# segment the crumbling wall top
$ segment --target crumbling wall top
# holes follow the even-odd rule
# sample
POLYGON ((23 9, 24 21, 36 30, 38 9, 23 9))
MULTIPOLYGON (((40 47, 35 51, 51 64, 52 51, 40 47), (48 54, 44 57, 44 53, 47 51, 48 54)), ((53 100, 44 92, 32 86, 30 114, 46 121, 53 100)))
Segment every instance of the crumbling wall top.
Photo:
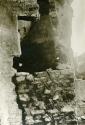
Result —
POLYGON ((0 0, 0 6, 4 6, 5 7, 9 10, 11 10, 11 12, 16 13, 14 14, 20 15, 33 16, 31 15, 37 16, 38 12, 38 9, 39 7, 37 3, 37 0, 0 0))

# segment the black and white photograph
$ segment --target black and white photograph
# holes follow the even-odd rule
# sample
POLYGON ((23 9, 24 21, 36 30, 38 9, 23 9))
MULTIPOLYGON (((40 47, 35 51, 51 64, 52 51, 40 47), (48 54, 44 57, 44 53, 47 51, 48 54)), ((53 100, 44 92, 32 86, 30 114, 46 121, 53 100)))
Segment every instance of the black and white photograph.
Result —
POLYGON ((85 0, 0 0, 0 125, 85 125, 85 0))

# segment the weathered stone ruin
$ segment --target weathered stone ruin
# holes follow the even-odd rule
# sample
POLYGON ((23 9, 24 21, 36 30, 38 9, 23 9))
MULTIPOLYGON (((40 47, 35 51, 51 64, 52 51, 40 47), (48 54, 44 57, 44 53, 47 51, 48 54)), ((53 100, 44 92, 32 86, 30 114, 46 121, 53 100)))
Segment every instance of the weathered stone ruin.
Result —
POLYGON ((72 63, 71 37, 72 14, 73 14, 71 6, 71 0, 0 0, 0 52, 1 56, 0 65, 0 101, 1 99, 0 108, 0 119, 1 125, 77 125, 77 122, 75 108, 75 91, 74 93, 75 83, 74 85, 75 80, 74 71, 72 63))
POLYGON ((25 38, 21 38, 21 44, 22 54, 20 59, 14 59, 17 60, 17 64, 14 65, 15 69, 17 65, 18 72, 19 71, 24 71, 22 70, 29 72, 37 71, 41 71, 46 69, 50 67, 54 69, 55 69, 56 65, 57 65, 58 61, 62 63, 65 62, 65 63, 69 62, 70 64, 71 60, 70 58, 71 48, 70 43, 71 43, 70 39, 71 29, 72 11, 73 10, 68 7, 70 7, 70 3, 66 3, 62 5, 60 2, 56 1, 48 1, 50 2, 42 1, 38 1, 38 2, 40 9, 39 8, 40 16, 40 20, 36 21, 37 22, 33 21, 32 20, 30 25, 29 23, 28 26, 31 25, 30 27, 30 32, 29 29, 29 28, 28 28, 24 27, 27 23, 26 21, 21 22, 20 19, 19 21, 19 25, 20 23, 22 24, 20 25, 19 29, 20 33, 24 32, 25 36, 24 35, 20 35, 25 38), (18 67, 18 61, 21 63, 23 63, 23 66, 22 67, 18 67), (66 22, 66 26, 62 23, 65 22, 66 22), (26 31, 25 31, 22 31, 22 27, 24 30, 26 29, 26 31), (69 31, 68 33, 68 29, 70 29, 69 31), (38 67, 35 66, 38 65, 38 67), (65 13, 66 15, 63 14, 65 13), (36 31, 37 28, 37 33, 36 31), (63 8, 63 12, 62 10, 63 8), (68 8, 68 12, 67 10, 68 8), (68 17, 68 21, 67 19, 68 17), (58 48, 58 52, 57 50, 58 48), (68 50, 68 54, 67 52, 68 50), (24 25, 23 24, 24 22, 24 25))

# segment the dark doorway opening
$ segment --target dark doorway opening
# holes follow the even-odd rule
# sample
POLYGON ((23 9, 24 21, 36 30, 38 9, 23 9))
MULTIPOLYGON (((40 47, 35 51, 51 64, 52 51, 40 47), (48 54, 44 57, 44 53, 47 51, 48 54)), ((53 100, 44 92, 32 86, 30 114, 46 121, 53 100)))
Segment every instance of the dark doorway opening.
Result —
POLYGON ((21 51, 22 53, 20 57, 14 57, 13 62, 13 67, 19 72, 28 72, 32 73, 37 72, 44 71, 49 68, 56 69, 56 61, 55 46, 54 42, 51 38, 50 40, 46 38, 47 39, 43 40, 45 42, 41 42, 43 38, 42 35, 40 37, 40 34, 42 34, 46 28, 47 30, 47 32, 46 32, 48 36, 44 36, 47 37, 51 36, 49 34, 51 33, 48 33, 53 31, 48 31, 52 28, 47 29, 46 26, 48 22, 50 26, 49 20, 44 22, 44 25, 41 20, 36 22, 34 21, 35 22, 28 20, 32 18, 24 17, 18 17, 18 21, 19 23, 22 22, 21 25, 19 24, 17 24, 21 26, 19 26, 19 31, 21 38, 21 51), (45 25, 45 29, 41 28, 45 25), (40 41, 40 43, 38 39, 41 38, 40 41))

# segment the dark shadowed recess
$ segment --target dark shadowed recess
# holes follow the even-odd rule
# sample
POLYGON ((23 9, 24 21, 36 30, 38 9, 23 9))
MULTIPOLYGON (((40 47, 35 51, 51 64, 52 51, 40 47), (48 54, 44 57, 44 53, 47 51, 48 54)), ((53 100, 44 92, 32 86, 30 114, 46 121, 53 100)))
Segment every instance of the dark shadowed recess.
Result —
MULTIPOLYGON (((21 71, 33 73, 34 72, 43 71, 49 68, 55 69, 56 67, 56 58, 55 45, 53 35, 53 31, 51 30, 53 30, 50 17, 49 16, 49 1, 47 0, 38 0, 38 2, 40 9, 39 11, 41 15, 40 21, 39 19, 37 22, 33 22, 33 20, 32 19, 32 24, 30 29, 28 33, 26 35, 21 41, 21 46, 22 56, 21 54, 20 58, 16 57, 14 58, 14 62, 13 67, 17 69, 17 71, 21 72, 21 71)), ((27 22, 28 18, 26 17, 18 17, 19 20, 26 20, 27 22)), ((30 17, 29 19, 31 19, 30 17)))
POLYGON ((40 7, 39 11, 41 15, 48 14, 49 14, 49 0, 37 0, 39 5, 39 9, 40 7))

